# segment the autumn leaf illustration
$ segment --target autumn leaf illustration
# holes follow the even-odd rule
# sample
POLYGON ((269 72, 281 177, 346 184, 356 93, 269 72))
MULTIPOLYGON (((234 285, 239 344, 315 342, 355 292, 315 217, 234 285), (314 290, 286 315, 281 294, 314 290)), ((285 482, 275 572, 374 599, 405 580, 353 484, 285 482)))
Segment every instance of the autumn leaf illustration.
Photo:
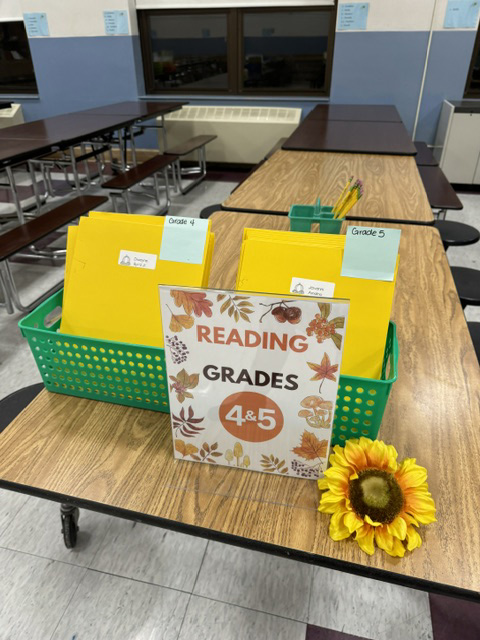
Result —
POLYGON ((285 460, 281 460, 277 457, 275 457, 272 453, 269 457, 263 454, 261 456, 261 465, 264 471, 270 473, 279 472, 277 473, 284 474, 288 473, 288 468, 285 464, 285 460))
POLYGON ((179 411, 179 417, 172 413, 172 426, 175 431, 178 432, 185 437, 190 438, 196 436, 199 432, 204 430, 204 427, 198 426, 205 418, 195 418, 194 411, 190 405, 186 416, 184 407, 179 411))
POLYGON ((217 297, 217 302, 223 302, 220 308, 220 314, 227 312, 229 317, 233 317, 236 323, 240 318, 248 322, 250 322, 249 314, 253 313, 254 311, 252 303, 247 300, 249 300, 248 296, 237 295, 232 297, 232 296, 225 294, 219 294, 217 297))
POLYGON ((304 430, 301 440, 301 446, 295 447, 292 451, 297 455, 307 460, 313 460, 317 458, 325 458, 328 447, 328 440, 319 440, 314 434, 304 430))
POLYGON ((203 313, 207 317, 212 317, 212 309, 213 303, 206 298, 206 294, 202 292, 190 292, 179 290, 171 290, 170 294, 171 294, 177 307, 183 307, 185 313, 190 316, 193 312, 196 317, 201 317, 203 313))
POLYGON ((175 450, 179 453, 184 457, 189 456, 198 452, 198 447, 190 443, 185 443, 183 440, 177 439, 175 441, 175 450))
POLYGON ((316 374, 309 380, 316 381, 321 381, 319 388, 319 391, 321 391, 324 380, 327 379, 335 382, 336 378, 334 374, 338 371, 338 364, 332 365, 329 357, 327 353, 325 352, 320 365, 311 362, 307 362, 307 364, 316 374))
POLYGON ((196 387, 199 382, 199 374, 195 374, 189 375, 184 368, 175 376, 168 376, 173 382, 170 386, 170 390, 175 392, 178 400, 181 404, 187 398, 193 398, 193 395, 188 390, 196 387))
POLYGON ((208 462, 214 464, 218 464, 214 458, 222 456, 222 453, 218 451, 218 443, 216 442, 211 445, 205 442, 202 446, 200 450, 198 451, 198 455, 194 454, 191 456, 194 460, 204 462, 208 462))
POLYGON ((194 319, 188 315, 175 315, 168 306, 172 314, 171 319, 169 326, 170 330, 175 333, 180 332, 184 329, 188 329, 192 327, 194 323, 194 319))

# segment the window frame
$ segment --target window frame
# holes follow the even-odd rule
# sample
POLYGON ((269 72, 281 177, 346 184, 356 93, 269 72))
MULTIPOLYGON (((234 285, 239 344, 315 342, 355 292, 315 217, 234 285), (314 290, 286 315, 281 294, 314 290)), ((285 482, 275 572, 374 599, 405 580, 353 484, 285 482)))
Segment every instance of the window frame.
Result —
POLYGON ((480 98, 480 89, 477 91, 472 91, 471 86, 472 76, 474 68, 475 62, 480 52, 480 28, 479 26, 476 36, 469 68, 466 81, 464 92, 464 99, 476 99, 480 98))
POLYGON ((171 94, 182 95, 205 95, 251 97, 292 97, 296 96, 317 97, 329 97, 330 93, 333 62, 333 57, 337 15, 337 2, 333 5, 313 7, 309 6, 233 8, 213 9, 151 9, 137 10, 137 14, 142 54, 142 58, 146 95, 167 95, 171 94), (328 38, 325 85, 323 90, 290 90, 286 88, 281 88, 277 90, 267 89, 245 89, 242 82, 244 54, 243 19, 244 14, 257 13, 314 12, 323 11, 331 14, 330 26, 328 38), (153 60, 149 30, 149 18, 153 16, 180 15, 189 15, 194 14, 221 14, 227 17, 227 50, 228 88, 224 90, 214 90, 187 88, 178 87, 174 89, 155 90, 153 68, 153 60))
POLYGON ((14 85, 2 86, 0 83, 0 96, 25 95, 39 95, 38 86, 34 63, 29 42, 28 34, 27 34, 24 21, 20 19, 16 20, 5 20, 0 24, 12 24, 17 23, 22 24, 25 35, 34 77, 34 86, 30 87, 23 85, 14 85))

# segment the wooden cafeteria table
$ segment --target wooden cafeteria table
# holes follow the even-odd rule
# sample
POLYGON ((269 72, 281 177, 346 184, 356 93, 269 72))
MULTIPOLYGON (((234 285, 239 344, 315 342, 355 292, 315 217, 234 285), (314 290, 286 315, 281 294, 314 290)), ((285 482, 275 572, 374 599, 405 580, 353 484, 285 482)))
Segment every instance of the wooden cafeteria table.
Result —
POLYGON ((325 120, 319 120, 307 117, 284 143, 282 148, 286 150, 338 152, 402 155, 416 155, 416 149, 407 132, 402 122, 343 121, 329 119, 325 120))
POLYGON ((389 122, 402 122, 399 113, 394 105, 360 105, 338 104, 319 104, 305 117, 311 120, 329 120, 352 121, 389 122))
MULTIPOLYGON (((333 542, 328 535, 329 516, 317 512, 319 496, 316 482, 173 460, 169 415, 43 392, 0 434, 0 486, 17 491, 279 555, 421 589, 480 600, 480 529, 476 526, 480 505, 477 468, 480 455, 480 375, 477 360, 439 235, 434 228, 403 225, 400 249, 400 264, 393 311, 400 344, 399 377, 393 387, 379 435, 398 449, 400 458, 412 456, 428 468, 430 488, 436 502, 438 522, 420 529, 424 544, 402 559, 390 557, 379 549, 371 557, 364 554, 354 541, 333 542)), ((244 226, 286 230, 289 221, 279 216, 219 212, 212 215, 212 227, 217 237, 209 286, 230 288, 234 286, 244 226)))
POLYGON ((295 152, 279 150, 250 175, 222 204, 223 209, 240 211, 288 214, 291 204, 314 204, 319 196, 323 205, 333 205, 339 196, 346 182, 352 175, 363 180, 365 188, 365 194, 348 215, 348 219, 433 225, 434 219, 414 158, 406 156, 373 155, 363 154, 295 152))

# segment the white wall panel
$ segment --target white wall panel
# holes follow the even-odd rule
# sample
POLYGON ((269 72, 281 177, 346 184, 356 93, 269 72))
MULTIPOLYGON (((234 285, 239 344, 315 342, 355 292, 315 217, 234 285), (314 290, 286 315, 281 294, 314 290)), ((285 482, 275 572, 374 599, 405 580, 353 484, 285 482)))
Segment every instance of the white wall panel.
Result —
POLYGON ((22 11, 20 5, 20 0, 0 0, 0 22, 15 21, 22 20, 22 11))
POLYGON ((47 15, 50 37, 78 37, 105 36, 105 29, 103 12, 110 10, 129 10, 129 33, 134 36, 138 31, 134 0, 82 0, 81 2, 66 0, 20 0, 21 13, 38 12, 45 12, 47 15))

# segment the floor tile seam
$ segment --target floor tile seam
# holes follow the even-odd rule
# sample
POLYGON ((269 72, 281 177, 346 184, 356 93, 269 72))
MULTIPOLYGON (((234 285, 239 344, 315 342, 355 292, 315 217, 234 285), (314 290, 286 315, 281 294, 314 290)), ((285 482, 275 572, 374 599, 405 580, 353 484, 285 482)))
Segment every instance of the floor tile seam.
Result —
POLYGON ((72 602, 77 592, 85 578, 87 574, 88 569, 83 567, 83 574, 76 586, 67 604, 59 618, 50 638, 50 640, 53 640, 56 632, 61 622, 65 615, 67 610, 72 602))
POLYGON ((386 625, 378 628, 378 632, 384 632, 389 630, 395 625, 405 625, 410 623, 422 617, 427 617, 431 620, 431 615, 430 611, 428 606, 428 608, 421 612, 404 620, 396 622, 392 625, 386 625))
POLYGON ((24 555, 57 563, 64 565, 71 566, 84 570, 110 576, 159 588, 166 589, 190 595, 192 592, 188 590, 178 588, 145 580, 99 569, 89 566, 81 565, 54 558, 16 549, 12 549, 8 547, 5 547, 0 544, 0 549, 7 551, 13 554, 17 554, 24 555))

